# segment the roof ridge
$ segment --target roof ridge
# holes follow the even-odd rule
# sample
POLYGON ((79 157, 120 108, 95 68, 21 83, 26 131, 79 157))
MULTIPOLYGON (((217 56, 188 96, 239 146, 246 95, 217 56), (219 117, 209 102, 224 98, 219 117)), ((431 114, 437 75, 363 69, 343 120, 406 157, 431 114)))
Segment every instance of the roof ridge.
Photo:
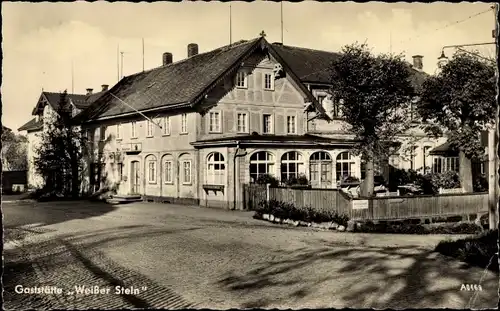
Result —
POLYGON ((280 44, 282 43, 273 43, 270 45, 276 46, 280 46, 290 48, 299 49, 307 51, 320 52, 332 54, 340 54, 340 52, 335 52, 323 50, 317 49, 308 48, 296 46, 286 45, 280 44))
POLYGON ((193 56, 174 62, 170 63, 166 65, 162 65, 143 71, 132 74, 128 76, 124 76, 124 78, 138 76, 141 74, 152 72, 152 71, 171 66, 180 64, 184 62, 200 56, 209 54, 217 51, 224 52, 228 51, 228 48, 234 48, 241 45, 246 43, 250 43, 259 39, 260 38, 253 38, 255 39, 247 40, 241 40, 231 44, 220 47, 217 48, 212 50, 197 54, 193 56))

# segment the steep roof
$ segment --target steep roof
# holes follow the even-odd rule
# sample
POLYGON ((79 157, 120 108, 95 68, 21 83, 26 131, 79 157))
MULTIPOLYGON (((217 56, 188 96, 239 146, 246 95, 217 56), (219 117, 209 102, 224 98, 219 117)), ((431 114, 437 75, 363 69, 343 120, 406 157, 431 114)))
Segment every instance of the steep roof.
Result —
MULTIPOLYGON (((282 58, 303 83, 308 83, 331 84, 331 76, 330 69, 333 61, 337 60, 341 55, 340 53, 317 50, 306 48, 283 45, 279 43, 273 43, 272 45, 274 49, 282 58)), ((416 89, 420 88, 421 85, 428 75, 424 72, 415 69, 408 63, 411 74, 411 81, 416 89)))
POLYGON ((218 79, 236 62, 241 59, 256 47, 259 39, 243 41, 205 53, 198 54, 187 59, 126 77, 113 87, 110 91, 116 98, 109 94, 102 96, 86 111, 81 114, 78 118, 108 117, 133 112, 135 111, 119 101, 117 97, 126 103, 134 103, 134 108, 140 111, 147 109, 172 106, 178 104, 187 104, 193 102, 197 96, 210 86, 214 81, 218 79))
MULTIPOLYGON (((80 94, 67 94, 68 100, 71 100, 77 109, 84 109, 89 107, 91 103, 92 103, 102 95, 106 92, 99 92, 88 95, 80 94)), ((61 93, 47 92, 42 93, 47 100, 56 111, 59 106, 59 104, 61 93)))
POLYGON ((32 131, 39 130, 43 128, 43 121, 39 120, 38 122, 36 118, 33 118, 25 124, 19 128, 18 127, 18 131, 32 131))

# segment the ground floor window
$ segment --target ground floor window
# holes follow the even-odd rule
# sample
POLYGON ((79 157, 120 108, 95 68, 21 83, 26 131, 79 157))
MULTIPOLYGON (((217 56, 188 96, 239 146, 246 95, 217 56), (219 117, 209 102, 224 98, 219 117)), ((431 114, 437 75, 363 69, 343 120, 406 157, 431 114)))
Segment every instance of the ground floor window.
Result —
POLYGON ((309 166, 310 170, 310 181, 311 185, 319 187, 323 187, 328 186, 332 184, 332 160, 330 156, 327 152, 321 151, 320 152, 316 152, 311 155, 310 160, 309 166))
POLYGON ((218 152, 212 152, 207 158, 207 176, 206 184, 225 185, 225 165, 224 158, 222 154, 218 152))
POLYGON ((433 167, 433 172, 436 173, 441 173, 449 171, 453 171, 458 172, 459 170, 459 158, 457 157, 436 157, 434 158, 433 167))
POLYGON ((344 179, 353 175, 353 170, 355 163, 354 158, 351 153, 347 152, 342 152, 337 156, 336 161, 336 181, 340 181, 344 179))
POLYGON ((168 160, 164 162, 164 182, 167 183, 172 183, 173 181, 173 162, 169 160, 168 160))
POLYGON ((298 177, 299 173, 303 171, 304 162, 301 154, 295 151, 285 153, 282 157, 281 162, 281 181, 283 182, 287 180, 291 180, 298 177))
POLYGON ((250 158, 250 174, 251 182, 256 182, 259 177, 260 176, 268 174, 270 175, 274 175, 274 169, 275 161, 274 156, 270 153, 265 151, 261 151, 253 154, 250 158))
POLYGON ((157 169, 156 168, 157 164, 156 157, 152 156, 149 156, 146 161, 148 166, 147 165, 148 171, 148 182, 151 183, 156 183, 156 177, 157 169))
POLYGON ((181 162, 182 166, 182 180, 183 184, 191 184, 191 161, 187 160, 181 162))

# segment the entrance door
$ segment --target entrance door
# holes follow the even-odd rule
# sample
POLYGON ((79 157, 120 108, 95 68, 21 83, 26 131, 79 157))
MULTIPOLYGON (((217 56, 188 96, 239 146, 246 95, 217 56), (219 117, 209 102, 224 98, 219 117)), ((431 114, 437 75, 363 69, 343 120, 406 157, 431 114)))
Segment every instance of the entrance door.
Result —
POLYGON ((132 161, 131 164, 131 175, 130 173, 131 179, 131 194, 141 194, 139 193, 140 187, 140 170, 139 161, 132 161))

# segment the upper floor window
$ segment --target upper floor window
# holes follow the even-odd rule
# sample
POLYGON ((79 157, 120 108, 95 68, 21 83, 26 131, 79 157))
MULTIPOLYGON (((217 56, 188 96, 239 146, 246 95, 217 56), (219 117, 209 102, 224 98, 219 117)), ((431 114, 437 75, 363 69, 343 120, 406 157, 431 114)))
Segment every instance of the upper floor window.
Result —
POLYGON ((162 119, 163 120, 162 125, 162 129, 163 135, 170 135, 170 129, 171 131, 170 124, 170 118, 171 117, 167 116, 162 119))
POLYGON ((287 116, 287 133, 290 134, 296 134, 296 120, 295 116, 287 116))
POLYGON ((151 120, 147 120, 147 137, 152 137, 153 135, 153 122, 151 120))
POLYGON ((116 126, 116 139, 121 139, 122 137, 122 132, 121 134, 122 128, 122 124, 120 123, 119 122, 116 126))
POLYGON ((243 71, 239 71, 236 76, 236 87, 241 88, 247 88, 247 73, 243 71))
POLYGON ((240 133, 246 133, 248 132, 247 121, 247 114, 245 113, 238 113, 237 116, 237 132, 240 133))
POLYGON ((219 112, 210 112, 209 115, 209 132, 214 133, 214 132, 217 133, 221 132, 221 113, 219 112))
POLYGON ((274 90, 274 83, 273 74, 269 73, 265 73, 267 74, 264 74, 264 89, 267 90, 274 90))
POLYGON ((319 95, 318 94, 317 99, 320 105, 321 103, 322 105, 323 100, 327 97, 323 95, 319 95))
POLYGON ((272 133, 272 115, 270 114, 264 114, 263 117, 263 133, 268 134, 272 133))
POLYGON ((137 123, 136 121, 132 121, 131 124, 131 138, 137 138, 137 123))
POLYGON ((181 133, 187 133, 187 114, 185 113, 181 115, 181 133))

